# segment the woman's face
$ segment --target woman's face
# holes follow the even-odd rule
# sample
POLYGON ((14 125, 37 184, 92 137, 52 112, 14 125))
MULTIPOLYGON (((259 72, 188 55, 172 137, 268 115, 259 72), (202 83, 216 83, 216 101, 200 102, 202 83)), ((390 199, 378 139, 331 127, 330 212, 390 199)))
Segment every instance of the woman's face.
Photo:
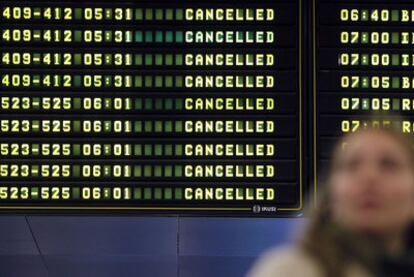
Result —
POLYGON ((398 140, 388 133, 377 130, 368 130, 351 135, 347 140, 347 146, 343 152, 339 153, 331 177, 330 203, 333 215, 335 221, 355 231, 374 233, 381 235, 395 234, 395 232, 403 232, 413 220, 414 216, 414 169, 410 158, 411 152, 406 149, 398 140))

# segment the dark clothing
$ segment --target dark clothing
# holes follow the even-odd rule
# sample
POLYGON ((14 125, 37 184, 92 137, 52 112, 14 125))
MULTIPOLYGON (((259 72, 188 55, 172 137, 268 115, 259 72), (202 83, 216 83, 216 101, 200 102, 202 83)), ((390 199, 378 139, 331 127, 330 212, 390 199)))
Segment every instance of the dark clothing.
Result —
POLYGON ((414 228, 411 228, 409 234, 410 234, 406 250, 402 255, 396 256, 384 256, 380 259, 379 266, 379 272, 378 277, 414 277, 414 228))
POLYGON ((380 264, 380 277, 414 277, 414 255, 410 254, 412 255, 408 255, 401 257, 389 257, 383 258, 380 264))

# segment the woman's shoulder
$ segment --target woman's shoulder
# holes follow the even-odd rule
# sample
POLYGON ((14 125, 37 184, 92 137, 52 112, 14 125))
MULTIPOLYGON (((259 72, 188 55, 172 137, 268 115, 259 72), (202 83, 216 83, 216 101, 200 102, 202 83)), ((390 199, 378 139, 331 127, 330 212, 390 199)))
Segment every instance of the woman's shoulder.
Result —
POLYGON ((296 246, 283 246, 281 247, 277 247, 266 251, 255 263, 253 267, 247 275, 247 277, 274 277, 283 276, 296 277, 296 276, 318 277, 323 276, 321 269, 315 260, 303 250, 296 246))
MULTIPOLYGON (((318 261, 312 256, 298 246, 284 246, 273 248, 267 251, 262 255, 259 258, 248 273, 246 277, 304 277, 302 276, 311 277, 321 277, 325 275, 318 261)), ((368 273, 365 269, 358 264, 351 263, 346 267, 345 276, 360 277, 374 277, 368 273)))

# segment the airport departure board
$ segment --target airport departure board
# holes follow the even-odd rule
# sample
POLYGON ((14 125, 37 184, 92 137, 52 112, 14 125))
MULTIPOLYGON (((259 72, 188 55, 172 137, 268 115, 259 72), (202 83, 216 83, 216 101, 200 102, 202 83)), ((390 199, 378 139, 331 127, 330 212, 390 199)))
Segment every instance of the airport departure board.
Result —
POLYGON ((126 211, 135 212, 227 214, 281 214, 299 210, 302 202, 302 173, 301 44, 301 7, 299 1, 152 1, 1 1, 1 36, 0 201, 3 209, 126 211))
POLYGON ((369 126, 382 126, 393 125, 404 133, 413 133, 413 123, 408 119, 414 108, 414 99, 412 95, 414 87, 414 76, 412 70, 414 66, 414 31, 413 27, 414 19, 414 4, 403 0, 381 1, 366 0, 362 1, 348 0, 339 1, 331 0, 322 0, 314 2, 315 23, 313 31, 314 37, 314 104, 314 132, 315 138, 314 159, 315 183, 317 175, 317 168, 324 168, 329 158, 333 143, 338 136, 369 126), (383 111, 403 115, 403 119, 390 117, 386 119, 371 120, 370 114, 383 111))
POLYGON ((318 173, 328 160, 331 147, 339 136, 373 124, 398 124, 405 133, 413 128, 410 122, 369 122, 368 117, 374 110, 410 113, 414 102, 410 95, 413 89, 414 41, 414 5, 406 1, 304 0, 209 0, 51 1, 0 1, 0 212, 133 214, 144 215, 257 216, 275 217, 300 216, 306 203, 315 201, 318 193, 318 173))

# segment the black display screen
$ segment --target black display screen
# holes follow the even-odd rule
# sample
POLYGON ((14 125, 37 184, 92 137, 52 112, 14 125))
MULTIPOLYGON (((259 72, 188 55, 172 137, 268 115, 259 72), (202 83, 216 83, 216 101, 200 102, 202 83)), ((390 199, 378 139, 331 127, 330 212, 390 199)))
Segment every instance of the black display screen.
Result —
POLYGON ((413 109, 413 100, 412 93, 414 86, 412 70, 414 63, 414 53, 412 49, 414 42, 414 37, 411 26, 414 21, 414 5, 406 1, 321 1, 314 2, 314 70, 314 116, 315 144, 314 155, 315 173, 318 168, 324 168, 329 159, 332 146, 338 136, 369 126, 388 126, 393 125, 404 133, 412 133, 413 127, 410 117, 413 109), (389 112, 402 115, 404 119, 391 116, 387 119, 372 120, 371 113, 389 112))
POLYGON ((390 111, 409 115, 414 105, 410 95, 413 88, 414 36, 410 26, 414 19, 414 6, 402 1, 303 1, 299 0, 251 1, 0 1, 0 210, 4 212, 160 214, 250 216, 301 216, 306 203, 318 200, 318 176, 329 159, 332 146, 339 136, 372 125, 398 124, 403 132, 411 132, 413 124, 409 121, 371 122, 368 115, 376 111, 390 111))

